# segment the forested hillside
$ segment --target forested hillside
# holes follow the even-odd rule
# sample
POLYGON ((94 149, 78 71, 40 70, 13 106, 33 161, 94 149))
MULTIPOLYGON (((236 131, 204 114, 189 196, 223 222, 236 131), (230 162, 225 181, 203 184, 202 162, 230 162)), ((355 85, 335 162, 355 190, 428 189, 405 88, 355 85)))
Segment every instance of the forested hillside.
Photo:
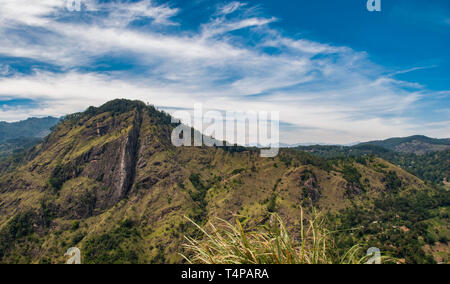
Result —
POLYGON ((418 155, 411 153, 405 153, 395 152, 379 146, 374 146, 365 144, 351 147, 337 146, 319 146, 297 147, 296 149, 300 151, 304 151, 316 156, 329 159, 351 157, 361 157, 374 156, 379 157, 388 161, 427 181, 438 184, 443 185, 445 180, 450 178, 450 150, 445 150, 418 155))

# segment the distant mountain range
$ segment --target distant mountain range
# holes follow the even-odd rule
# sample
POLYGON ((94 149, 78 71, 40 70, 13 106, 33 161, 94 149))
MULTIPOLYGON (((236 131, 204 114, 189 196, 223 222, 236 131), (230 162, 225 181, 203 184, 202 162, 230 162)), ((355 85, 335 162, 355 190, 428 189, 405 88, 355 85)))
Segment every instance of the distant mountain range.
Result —
POLYGON ((426 136, 420 135, 416 135, 414 136, 398 138, 391 138, 386 140, 382 140, 366 142, 358 142, 347 144, 341 144, 315 143, 307 143, 287 144, 281 143, 280 146, 282 148, 294 148, 303 147, 320 146, 343 147, 352 147, 369 146, 367 145, 375 146, 390 150, 395 152, 404 153, 413 153, 419 155, 425 154, 431 152, 435 152, 444 151, 450 149, 450 138, 442 139, 431 138, 426 136))
POLYGON ((450 138, 444 139, 439 139, 431 138, 424 136, 417 135, 409 137, 401 138, 393 138, 385 140, 362 143, 358 144, 357 146, 369 145, 382 147, 390 150, 395 152, 408 153, 412 153, 420 155, 432 152, 444 151, 450 149, 450 138))
POLYGON ((12 154, 18 151, 29 148, 39 143, 41 139, 48 135, 51 131, 50 129, 57 124, 60 120, 59 118, 49 117, 43 118, 30 118, 23 121, 10 123, 6 122, 0 122, 0 157, 12 154))
POLYGON ((60 118, 50 117, 46 117, 44 118, 30 118, 23 121, 10 123, 6 122, 0 122, 0 143, 11 140, 24 137, 37 138, 43 138, 50 133, 50 128, 54 126, 59 122, 60 118))

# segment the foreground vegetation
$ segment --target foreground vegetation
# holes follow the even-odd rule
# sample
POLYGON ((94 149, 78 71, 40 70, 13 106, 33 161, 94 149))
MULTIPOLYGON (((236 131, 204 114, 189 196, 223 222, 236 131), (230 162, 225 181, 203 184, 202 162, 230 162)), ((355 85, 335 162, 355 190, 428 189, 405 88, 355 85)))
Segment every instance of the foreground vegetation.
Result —
MULTIPOLYGON (((361 246, 356 245, 341 253, 336 246, 335 233, 328 230, 325 225, 325 219, 322 214, 317 214, 308 221, 304 221, 302 210, 300 229, 300 239, 296 240, 291 237, 280 215, 272 214, 267 224, 249 228, 236 217, 235 225, 218 217, 216 226, 212 221, 204 228, 191 221, 201 233, 201 238, 197 239, 186 237, 187 243, 185 247, 186 255, 182 255, 188 263, 194 264, 361 264, 366 263, 370 256, 364 256, 361 246)), ((394 262, 394 261, 384 257, 383 262, 394 262)))

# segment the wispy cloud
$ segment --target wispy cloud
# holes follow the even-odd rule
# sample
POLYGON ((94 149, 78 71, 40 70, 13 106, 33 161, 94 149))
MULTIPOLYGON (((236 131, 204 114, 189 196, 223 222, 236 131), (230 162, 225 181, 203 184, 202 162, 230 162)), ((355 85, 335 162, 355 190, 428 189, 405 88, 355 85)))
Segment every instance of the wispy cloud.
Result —
POLYGON ((138 19, 151 19, 155 24, 172 25, 178 25, 170 19, 180 11, 178 9, 169 7, 168 5, 154 5, 151 0, 143 0, 145 1, 133 2, 121 2, 105 3, 101 5, 97 4, 96 9, 109 14, 104 23, 105 26, 113 26, 124 27, 138 19))
POLYGON ((226 15, 231 14, 243 7, 248 5, 246 4, 248 3, 243 3, 235 1, 230 3, 229 3, 222 6, 218 8, 218 14, 222 15, 226 15))
POLYGON ((422 125, 410 112, 416 112, 422 99, 431 93, 418 83, 401 81, 385 75, 391 73, 370 61, 364 52, 357 52, 348 47, 317 42, 306 38, 286 36, 270 24, 279 19, 259 13, 246 3, 234 2, 219 7, 207 22, 201 24, 196 31, 182 31, 183 23, 172 19, 181 12, 178 8, 147 1, 90 2, 89 8, 78 17, 65 9, 60 0, 50 1, 2 0, 6 3, 0 9, 0 55, 31 59, 57 66, 63 71, 55 73, 37 69, 31 74, 11 73, 6 77, 0 77, 0 98, 29 98, 37 103, 31 107, 27 105, 0 108, 0 119, 15 120, 35 115, 61 115, 81 110, 90 105, 99 105, 110 99, 123 97, 142 100, 166 108, 192 108, 195 102, 203 102, 206 109, 237 110, 279 110, 284 124, 291 126, 283 131, 284 142, 312 142, 344 143, 426 132, 422 125), (97 66, 104 60, 114 62, 129 62, 129 69, 112 68, 108 71, 97 70, 97 66), (24 14, 20 13, 20 7, 28 4, 31 9, 24 14))
POLYGON ((217 19, 213 22, 207 24, 203 26, 203 32, 202 34, 204 38, 211 37, 213 36, 230 32, 247 28, 267 25, 277 20, 274 18, 258 18, 254 17, 256 18, 241 19, 237 21, 231 22, 225 21, 225 19, 217 19))
POLYGON ((395 72, 390 74, 390 76, 393 76, 403 74, 409 73, 417 71, 430 69, 438 67, 437 65, 431 65, 433 66, 429 66, 415 67, 403 70, 397 71, 395 72))

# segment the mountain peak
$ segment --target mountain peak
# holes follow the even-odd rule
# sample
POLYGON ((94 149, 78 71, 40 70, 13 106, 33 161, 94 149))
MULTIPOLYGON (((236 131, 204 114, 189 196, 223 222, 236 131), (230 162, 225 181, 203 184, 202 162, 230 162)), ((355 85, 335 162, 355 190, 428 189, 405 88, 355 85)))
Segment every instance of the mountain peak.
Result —
POLYGON ((87 118, 96 116, 104 113, 108 113, 115 116, 134 111, 143 112, 141 111, 146 110, 150 116, 158 120, 159 123, 166 124, 171 124, 171 116, 163 111, 156 109, 153 105, 147 104, 141 101, 137 100, 119 99, 115 99, 104 104, 98 107, 92 106, 88 108, 83 112, 76 113, 68 115, 63 118, 63 121, 79 121, 82 117, 87 118))
POLYGON ((146 107, 147 107, 147 105, 141 101, 136 100, 120 99, 117 99, 110 101, 97 108, 95 107, 90 107, 86 110, 87 114, 92 112, 96 114, 107 112, 118 113, 123 113, 136 109, 142 109, 146 107))

